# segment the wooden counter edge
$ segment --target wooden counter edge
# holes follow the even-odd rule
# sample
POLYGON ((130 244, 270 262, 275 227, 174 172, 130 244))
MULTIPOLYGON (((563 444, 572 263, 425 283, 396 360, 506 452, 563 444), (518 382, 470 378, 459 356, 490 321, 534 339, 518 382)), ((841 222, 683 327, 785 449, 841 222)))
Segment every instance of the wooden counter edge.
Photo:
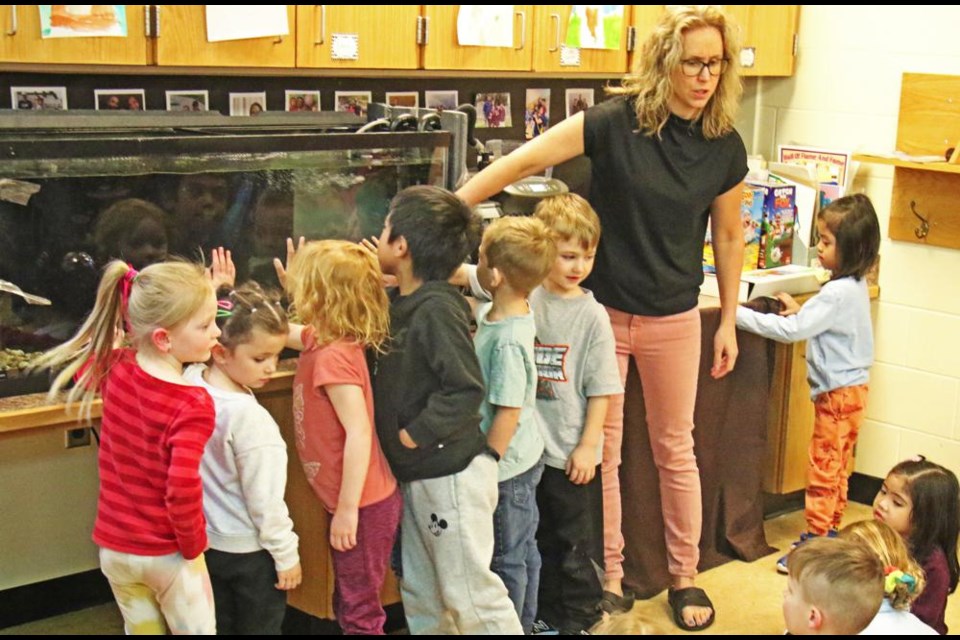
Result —
MULTIPOLYGON (((10 434, 36 429, 62 428, 66 429, 82 427, 89 423, 79 420, 76 408, 69 409, 63 402, 47 403, 46 393, 36 393, 0 399, 0 437, 10 434)), ((276 372, 271 380, 261 389, 256 390, 256 394, 288 390, 292 388, 293 369, 296 359, 284 361, 284 370, 276 372)), ((91 418, 95 423, 101 415, 101 400, 94 400, 91 410, 91 418)))

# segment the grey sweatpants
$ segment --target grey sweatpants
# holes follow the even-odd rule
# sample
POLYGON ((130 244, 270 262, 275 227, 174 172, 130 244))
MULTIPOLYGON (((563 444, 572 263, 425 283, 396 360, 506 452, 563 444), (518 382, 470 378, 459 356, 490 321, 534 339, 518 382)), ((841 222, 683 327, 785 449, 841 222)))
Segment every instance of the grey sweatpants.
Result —
POLYGON ((404 507, 401 529, 403 577, 401 581, 401 595, 410 634, 522 634, 520 622, 503 582, 490 568, 494 545, 493 517, 498 497, 496 460, 487 455, 479 455, 462 471, 453 475, 402 484, 404 507))

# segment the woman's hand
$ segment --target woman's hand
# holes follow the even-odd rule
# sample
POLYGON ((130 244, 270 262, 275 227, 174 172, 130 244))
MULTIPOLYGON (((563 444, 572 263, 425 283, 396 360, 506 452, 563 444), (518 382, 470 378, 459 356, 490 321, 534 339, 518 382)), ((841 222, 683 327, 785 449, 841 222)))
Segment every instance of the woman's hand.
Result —
POLYGON ((273 262, 280 286, 286 289, 286 274, 295 256, 297 251, 303 248, 305 244, 305 238, 301 235, 295 248, 293 238, 288 237, 286 241, 287 251, 286 262, 281 262, 280 258, 274 257, 273 262))
POLYGON ((734 323, 724 324, 722 322, 714 337, 714 359, 710 374, 715 379, 722 378, 733 370, 738 356, 738 348, 736 336, 736 328, 734 323))

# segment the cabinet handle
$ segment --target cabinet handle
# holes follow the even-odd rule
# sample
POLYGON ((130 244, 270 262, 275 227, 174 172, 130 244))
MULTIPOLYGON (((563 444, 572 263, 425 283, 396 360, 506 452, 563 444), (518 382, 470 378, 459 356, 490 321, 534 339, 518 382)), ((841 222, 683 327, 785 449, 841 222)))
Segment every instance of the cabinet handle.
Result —
POLYGON ((516 50, 521 50, 525 48, 525 42, 526 20, 526 16, 524 11, 517 11, 516 13, 521 19, 521 40, 520 45, 516 50))
POLYGON ((277 45, 282 44, 283 42, 283 37, 282 35, 278 35, 277 38, 272 44, 277 45))
POLYGON ((18 31, 18 5, 10 5, 11 25, 11 29, 6 32, 7 35, 12 36, 16 35, 18 31))
POLYGON ((324 44, 325 38, 324 39, 325 27, 325 5, 318 5, 319 9, 320 19, 319 30, 318 28, 319 35, 319 39, 315 40, 314 43, 315 46, 324 44))
POLYGON ((554 46, 547 51, 554 52, 559 49, 560 41, 560 29, 561 31, 560 15, 556 13, 550 14, 550 19, 556 21, 555 42, 554 46))

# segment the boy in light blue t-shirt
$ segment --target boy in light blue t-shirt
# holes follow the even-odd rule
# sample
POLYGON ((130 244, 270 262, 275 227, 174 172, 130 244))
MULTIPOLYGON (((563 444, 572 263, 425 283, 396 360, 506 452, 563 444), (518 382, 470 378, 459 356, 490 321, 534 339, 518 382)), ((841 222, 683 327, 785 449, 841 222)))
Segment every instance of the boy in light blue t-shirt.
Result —
POLYGON ((481 407, 481 429, 487 436, 488 445, 499 454, 499 500, 494 516, 495 547, 491 568, 502 578, 519 616, 525 633, 530 633, 536 613, 541 563, 536 538, 539 516, 536 501, 536 489, 543 471, 544 442, 535 420, 537 377, 534 349, 536 330, 533 314, 527 299, 532 289, 539 285, 554 262, 556 250, 552 237, 541 221, 531 218, 512 217, 497 220, 487 228, 481 244, 477 276, 492 295, 492 301, 477 308, 477 330, 474 342, 486 386, 486 395, 481 407))

